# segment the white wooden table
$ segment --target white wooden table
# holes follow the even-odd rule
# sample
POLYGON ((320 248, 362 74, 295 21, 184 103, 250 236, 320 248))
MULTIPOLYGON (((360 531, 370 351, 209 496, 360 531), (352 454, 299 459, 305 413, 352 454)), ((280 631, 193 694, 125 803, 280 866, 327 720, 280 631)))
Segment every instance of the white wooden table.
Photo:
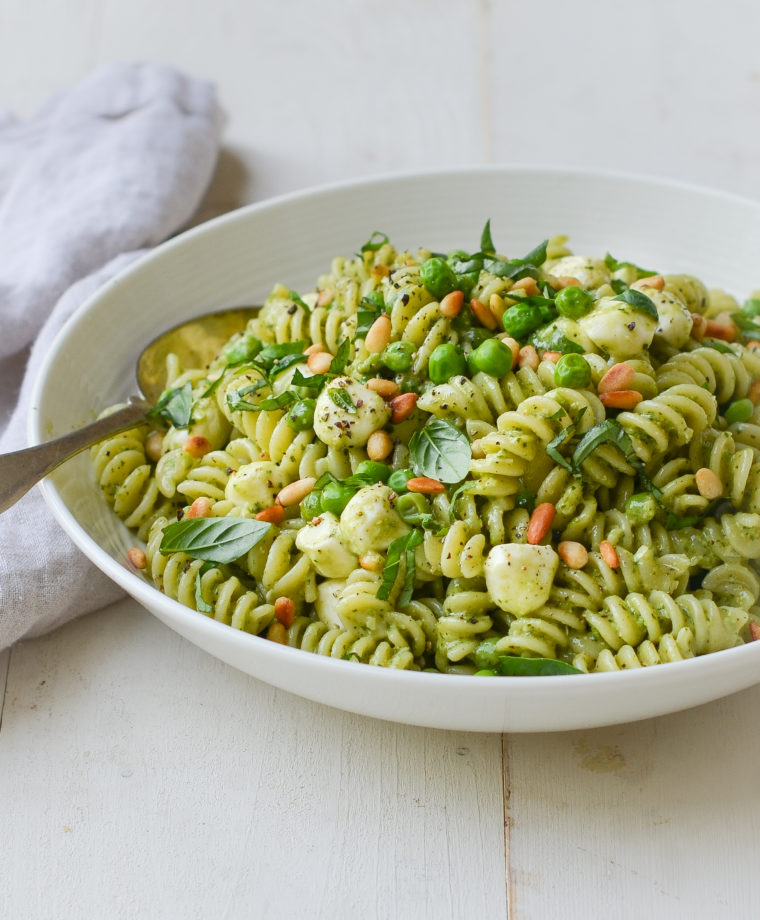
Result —
MULTIPOLYGON (((754 918, 760 796, 757 776, 760 687, 698 709, 633 725, 563 734, 506 736, 440 732, 382 723, 334 711, 272 689, 212 659, 172 633, 130 600, 0 654, 0 698, 5 688, 0 735, 0 915, 4 918, 479 918, 754 918)), ((494 162, 553 163, 631 170, 686 179, 758 196, 760 191, 760 63, 756 53, 760 8, 747 0, 654 2, 623 5, 549 0, 540 6, 487 0, 336 0, 239 3, 234 0, 0 0, 0 102, 26 115, 52 91, 71 84, 102 60, 142 58, 158 59, 215 80, 229 117, 225 146, 202 216, 309 184, 393 170, 494 162)))

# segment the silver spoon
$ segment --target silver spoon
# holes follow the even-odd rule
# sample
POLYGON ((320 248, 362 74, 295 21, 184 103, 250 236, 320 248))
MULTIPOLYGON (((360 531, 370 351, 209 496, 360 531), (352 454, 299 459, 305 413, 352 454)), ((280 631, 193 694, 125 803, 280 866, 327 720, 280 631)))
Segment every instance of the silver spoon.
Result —
POLYGON ((0 456, 0 513, 8 509, 35 484, 75 454, 112 435, 140 424, 146 420, 148 412, 165 389, 166 358, 169 353, 177 354, 183 367, 205 367, 218 353, 232 335, 242 330, 258 310, 258 305, 231 309, 198 317, 173 327, 160 335, 145 347, 137 360, 136 375, 141 396, 131 396, 125 407, 80 429, 48 442, 0 456))

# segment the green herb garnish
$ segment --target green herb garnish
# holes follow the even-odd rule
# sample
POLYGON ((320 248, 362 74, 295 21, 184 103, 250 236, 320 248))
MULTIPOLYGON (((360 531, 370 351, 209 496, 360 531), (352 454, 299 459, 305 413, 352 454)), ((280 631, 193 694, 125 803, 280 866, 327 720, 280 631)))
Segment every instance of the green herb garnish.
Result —
POLYGON ((381 583, 376 594, 378 599, 387 600, 389 597, 398 575, 402 555, 405 561, 405 574, 403 590, 398 602, 399 607, 407 606, 411 599, 416 572, 415 549, 423 540, 423 533, 418 530, 414 530, 396 539, 389 545, 381 583))
POLYGON ((192 386, 189 381, 180 387, 164 391, 161 395, 156 405, 147 414, 151 417, 160 417, 169 421, 174 427, 179 429, 186 428, 190 423, 192 415, 192 386))
POLYGON ((164 530, 160 548, 162 554, 184 552, 191 557, 221 564, 233 562, 246 553, 265 537, 271 528, 269 523, 243 518, 192 518, 169 524, 164 530))
POLYGON ((651 299, 640 291, 631 288, 627 288, 615 297, 615 300, 626 303, 658 320, 659 319, 656 307, 651 299))
POLYGON ((389 242, 389 237, 385 234, 378 231, 374 231, 368 241, 361 246, 361 253, 374 252, 378 251, 381 247, 389 242))
POLYGON ((436 419, 424 428, 416 432, 412 437, 409 444, 411 465, 417 475, 432 478, 444 483, 457 483, 464 479, 468 472, 471 458, 471 447, 468 438, 449 422, 440 419, 436 419))

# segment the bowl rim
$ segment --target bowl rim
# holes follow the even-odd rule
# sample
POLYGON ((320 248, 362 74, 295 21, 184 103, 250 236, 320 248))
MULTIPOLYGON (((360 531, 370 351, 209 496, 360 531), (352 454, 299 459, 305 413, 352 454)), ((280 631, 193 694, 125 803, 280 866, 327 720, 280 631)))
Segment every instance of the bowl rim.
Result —
MULTIPOLYGON (((391 171, 304 187, 242 206, 183 231, 142 254, 82 302, 61 327, 42 360, 33 383, 27 419, 27 437, 30 445, 43 442, 41 400, 49 381, 50 369, 60 351, 64 349, 73 330, 98 304, 106 292, 112 293, 130 282, 131 277, 162 256, 216 230, 290 203, 346 191, 390 184, 492 174, 526 174, 590 180, 599 179, 681 191, 734 204, 760 212, 760 200, 710 186, 627 171, 516 163, 449 167, 429 170, 391 171)), ((322 678, 338 673, 355 674, 356 663, 315 654, 269 642, 262 637, 240 631, 200 614, 163 594, 146 579, 115 560, 80 525, 69 510, 53 480, 46 478, 39 485, 45 500, 60 525, 82 552, 104 573, 144 606, 160 605, 167 619, 180 625, 186 621, 193 631, 233 641, 253 643, 250 647, 282 663, 297 661, 301 670, 309 670, 322 678)), ((592 687, 603 693, 622 683, 634 693, 643 680, 646 687, 676 683, 688 674, 695 681, 723 671, 727 655, 734 662, 760 656, 760 645, 750 644, 670 663, 667 668, 645 668, 587 674, 555 675, 551 681, 489 681, 489 698, 521 700, 526 694, 538 701, 547 694, 584 697, 592 687)), ((413 689, 429 685, 430 674, 362 665, 365 683, 380 688, 391 686, 413 689)), ((463 680, 464 674, 435 674, 436 687, 454 687, 466 694, 469 687, 482 687, 484 678, 463 680)))

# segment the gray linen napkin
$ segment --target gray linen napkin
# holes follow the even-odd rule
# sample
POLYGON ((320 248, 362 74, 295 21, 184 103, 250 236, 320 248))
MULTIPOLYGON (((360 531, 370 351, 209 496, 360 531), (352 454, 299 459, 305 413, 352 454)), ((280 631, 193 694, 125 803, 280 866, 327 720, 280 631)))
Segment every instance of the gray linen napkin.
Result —
MULTIPOLYGON (((29 393, 41 361, 64 320, 93 292, 142 252, 182 227, 196 210, 212 175, 217 156, 222 117, 212 85, 157 64, 112 64, 98 70, 76 87, 51 99, 31 120, 23 123, 0 111, 0 453, 24 448, 29 393)), ((49 513, 37 488, 0 516, 0 650, 20 638, 38 635, 117 599, 122 592, 77 550, 49 513)))

